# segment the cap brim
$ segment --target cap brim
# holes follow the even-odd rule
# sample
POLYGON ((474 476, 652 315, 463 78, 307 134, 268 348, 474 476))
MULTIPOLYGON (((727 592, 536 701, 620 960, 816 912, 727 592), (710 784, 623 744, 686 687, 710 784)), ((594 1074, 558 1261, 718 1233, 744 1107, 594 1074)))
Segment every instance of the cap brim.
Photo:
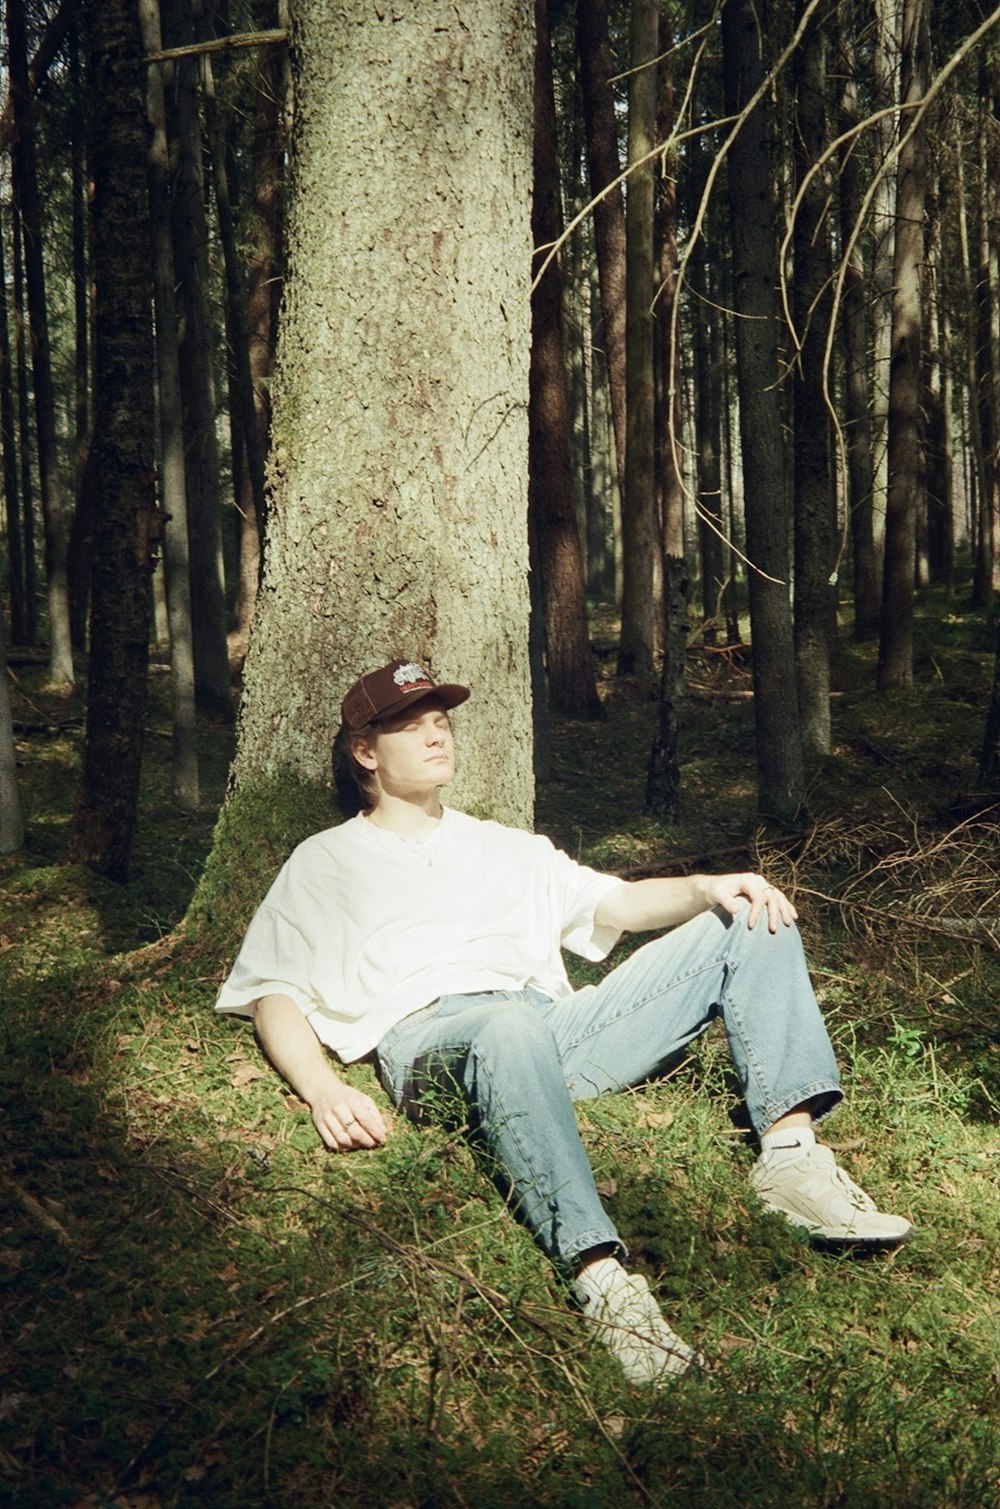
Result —
POLYGON ((457 684, 442 684, 405 694, 396 701, 380 711, 375 722, 381 722, 420 702, 434 699, 441 703, 446 710, 450 710, 465 702, 471 695, 470 688, 457 684))

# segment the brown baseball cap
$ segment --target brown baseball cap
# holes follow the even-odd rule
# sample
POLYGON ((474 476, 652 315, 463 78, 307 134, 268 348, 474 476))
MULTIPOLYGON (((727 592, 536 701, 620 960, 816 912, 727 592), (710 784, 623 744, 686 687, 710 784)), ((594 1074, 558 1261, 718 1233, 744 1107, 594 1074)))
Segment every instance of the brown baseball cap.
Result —
POLYGON ((448 710, 466 701, 471 694, 469 688, 456 684, 438 684, 420 664, 412 661, 396 660, 378 670, 363 675, 349 688, 342 701, 341 715, 343 727, 352 731, 362 728, 367 724, 395 715, 411 703, 433 695, 448 710))

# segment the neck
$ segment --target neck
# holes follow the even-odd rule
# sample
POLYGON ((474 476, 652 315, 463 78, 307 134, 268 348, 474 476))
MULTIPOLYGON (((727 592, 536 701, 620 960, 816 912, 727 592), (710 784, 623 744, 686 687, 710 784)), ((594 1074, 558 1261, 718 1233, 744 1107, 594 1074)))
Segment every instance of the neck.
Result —
POLYGON ((441 819, 443 811, 437 790, 411 799, 397 796, 381 791, 374 805, 366 814, 367 819, 376 826, 406 839, 417 839, 428 835, 441 819))

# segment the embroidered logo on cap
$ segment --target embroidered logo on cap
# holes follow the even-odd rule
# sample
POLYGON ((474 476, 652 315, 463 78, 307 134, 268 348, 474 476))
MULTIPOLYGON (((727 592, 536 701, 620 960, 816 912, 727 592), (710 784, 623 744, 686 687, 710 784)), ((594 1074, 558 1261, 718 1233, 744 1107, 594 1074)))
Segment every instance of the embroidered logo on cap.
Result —
POLYGON ((404 691, 433 686, 433 682, 426 671, 416 663, 406 663, 397 667, 393 674, 393 680, 404 691))

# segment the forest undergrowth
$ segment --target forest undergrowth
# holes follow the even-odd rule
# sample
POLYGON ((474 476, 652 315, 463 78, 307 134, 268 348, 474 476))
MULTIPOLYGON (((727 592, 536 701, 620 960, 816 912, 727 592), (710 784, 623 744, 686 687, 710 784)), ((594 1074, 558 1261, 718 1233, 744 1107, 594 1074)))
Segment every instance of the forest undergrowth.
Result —
POLYGON ((619 1505, 967 1508, 1000 1504, 1000 794, 978 788, 976 769, 992 672, 992 638, 980 618, 936 597, 923 605, 915 687, 889 697, 874 694, 873 649, 843 648, 836 669, 833 752, 812 769, 809 814, 792 830, 757 821, 750 672, 738 654, 693 650, 682 753, 683 814, 669 827, 642 816, 643 775, 657 715, 649 687, 613 680, 610 639, 594 626, 606 719, 553 727, 553 779, 539 789, 537 825, 582 860, 633 875, 681 869, 764 868, 794 897, 848 1094, 823 1134, 885 1208, 911 1215, 917 1236, 894 1256, 862 1259, 820 1253, 755 1204, 745 1181, 752 1158, 720 1037, 711 1032, 667 1081, 580 1107, 581 1124, 605 1201, 673 1324, 707 1356, 706 1370, 659 1394, 629 1388, 588 1342, 541 1258, 477 1168, 459 1133, 410 1126, 391 1114, 367 1064, 349 1071, 386 1106, 393 1132, 384 1150, 335 1159, 321 1150, 306 1110, 261 1059, 248 1026, 212 1015, 213 995, 260 889, 259 873, 214 899, 212 926, 181 926, 210 845, 232 733, 202 729, 203 810, 187 818, 172 809, 167 678, 153 673, 141 822, 132 882, 121 888, 61 864, 82 741, 82 704, 47 695, 40 672, 15 665, 14 704, 28 847, 0 861, 0 1297, 0 1502, 14 1509, 255 1505, 607 1509, 619 1505))

